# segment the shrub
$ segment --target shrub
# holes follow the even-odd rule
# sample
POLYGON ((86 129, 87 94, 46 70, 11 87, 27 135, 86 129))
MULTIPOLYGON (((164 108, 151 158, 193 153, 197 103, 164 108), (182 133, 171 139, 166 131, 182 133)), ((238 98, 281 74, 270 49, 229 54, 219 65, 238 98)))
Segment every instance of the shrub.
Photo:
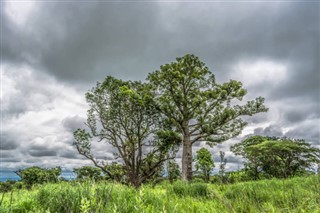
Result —
POLYGON ((13 189, 13 185, 11 181, 7 181, 5 182, 1 182, 0 185, 0 192, 2 193, 11 191, 13 189))
POLYGON ((57 182, 61 173, 61 168, 59 167, 48 169, 37 167, 30 167, 25 169, 16 171, 16 174, 20 177, 22 182, 25 183, 28 188, 35 184, 41 184, 51 182, 57 182))

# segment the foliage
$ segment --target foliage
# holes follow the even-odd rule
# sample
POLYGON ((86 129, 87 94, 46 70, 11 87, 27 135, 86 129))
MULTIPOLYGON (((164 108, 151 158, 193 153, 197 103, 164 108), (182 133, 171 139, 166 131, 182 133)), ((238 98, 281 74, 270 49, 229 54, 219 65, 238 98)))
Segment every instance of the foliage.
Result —
POLYGON ((196 171, 200 173, 205 181, 208 182, 210 181, 210 175, 215 165, 213 160, 212 155, 207 149, 203 147, 199 150, 197 152, 195 159, 196 165, 195 163, 196 171))
POLYGON ((253 153, 247 152, 247 147, 258 144, 262 142, 268 138, 270 138, 262 136, 256 135, 247 138, 240 143, 236 144, 231 147, 231 151, 232 151, 237 155, 239 155, 246 159, 245 166, 247 173, 250 177, 255 180, 259 179, 259 174, 261 171, 258 158, 259 153, 253 153))
POLYGON ((260 112, 266 112, 267 108, 264 105, 264 99, 260 97, 243 105, 236 104, 245 96, 246 90, 242 88, 242 83, 234 80, 221 84, 216 83, 215 77, 198 57, 188 54, 181 58, 177 58, 175 62, 161 66, 159 70, 149 74, 148 79, 152 85, 156 95, 155 100, 161 113, 165 115, 178 132, 183 136, 182 171, 182 176, 183 180, 191 180, 192 176, 192 145, 197 142, 205 141, 208 145, 213 145, 233 137, 239 135, 246 124, 240 117, 247 115, 251 116, 260 112))
POLYGON ((2 193, 11 191, 13 188, 14 183, 11 181, 7 181, 3 182, 0 182, 0 192, 2 193))
POLYGON ((97 181, 102 179, 103 177, 101 173, 102 173, 101 169, 95 167, 87 166, 82 166, 84 167, 76 168, 73 170, 76 175, 77 175, 76 179, 79 180, 90 180, 97 181))
POLYGON ((112 173, 105 167, 106 163, 101 160, 95 159, 91 151, 91 142, 94 137, 99 141, 106 141, 115 147, 117 151, 114 157, 122 159, 126 171, 127 181, 134 186, 138 187, 156 174, 166 160, 174 158, 174 154, 180 141, 179 135, 165 128, 163 120, 156 109, 153 99, 153 95, 149 85, 134 81, 124 81, 108 76, 102 83, 98 83, 91 91, 86 94, 86 98, 89 105, 87 124, 90 128, 90 133, 80 129, 74 132, 75 144, 79 153, 91 160, 95 166, 101 169, 112 178, 114 178, 112 173))
POLYGON ((126 174, 125 166, 116 162, 112 162, 112 163, 105 165, 105 168, 113 175, 113 179, 118 182, 125 183, 127 179, 126 174))
POLYGON ((258 212, 320 212, 320 176, 312 175, 313 176, 303 177, 281 180, 276 179, 223 185, 204 184, 204 183, 189 184, 179 181, 173 184, 159 184, 154 188, 149 185, 144 185, 137 189, 128 186, 106 182, 83 182, 79 183, 73 182, 62 182, 53 184, 49 183, 39 187, 35 187, 31 190, 20 190, 4 194, 4 198, 0 206, 0 212, 33 212, 37 213, 48 212, 72 212, 76 213, 85 212, 116 212, 131 213, 144 212, 148 213, 159 212, 170 212, 174 213, 193 212, 200 212, 209 213, 246 212, 251 213, 258 212))
POLYGON ((168 179, 171 183, 178 179, 179 177, 180 179, 181 173, 180 168, 178 164, 177 164, 175 160, 170 160, 168 163, 168 170, 167 168, 168 175, 168 179))
POLYGON ((60 167, 50 168, 52 169, 46 168, 42 168, 34 166, 35 167, 31 167, 24 169, 20 169, 15 172, 21 179, 22 183, 23 182, 29 187, 35 184, 41 184, 51 182, 57 182, 59 179, 60 174, 61 176, 61 169, 60 167))
POLYGON ((234 145, 231 149, 235 154, 243 156, 247 161, 245 165, 248 172, 254 179, 258 179, 263 174, 272 177, 285 178, 290 177, 304 173, 315 164, 320 162, 320 150, 312 146, 303 140, 284 138, 257 136, 252 136, 239 143, 234 145))

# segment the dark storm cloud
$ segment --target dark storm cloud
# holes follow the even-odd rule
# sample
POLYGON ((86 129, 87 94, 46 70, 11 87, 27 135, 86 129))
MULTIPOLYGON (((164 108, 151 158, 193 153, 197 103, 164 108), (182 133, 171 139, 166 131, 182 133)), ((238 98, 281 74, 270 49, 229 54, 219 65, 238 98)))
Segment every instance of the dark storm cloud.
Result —
POLYGON ((295 98, 294 100, 287 102, 284 101, 283 104, 282 116, 283 122, 287 124, 291 124, 300 123, 306 120, 320 119, 320 102, 317 98, 313 99, 313 95, 311 94, 310 93, 310 97, 306 96, 303 96, 299 98, 295 98))
POLYGON ((112 2, 106 3, 70 3, 52 2, 50 3, 36 3, 38 7, 33 12, 32 18, 28 19, 29 32, 25 33, 16 32, 12 30, 5 31, 5 38, 12 41, 23 35, 23 40, 30 41, 35 44, 31 46, 27 43, 19 45, 6 45, 3 50, 6 60, 21 61, 21 55, 26 55, 49 72, 61 79, 66 80, 79 80, 83 81, 92 80, 99 80, 108 74, 116 75, 121 73, 119 77, 126 77, 126 74, 131 73, 132 78, 136 72, 141 72, 142 64, 146 64, 141 59, 133 56, 146 55, 146 45, 152 38, 151 34, 157 26, 155 19, 156 13, 156 4, 140 3, 135 4, 131 3, 116 3, 112 2), (38 52, 33 51, 36 48, 38 52))
POLYGON ((57 152, 63 148, 67 148, 67 145, 65 145, 62 147, 51 145, 49 141, 48 140, 47 144, 41 144, 43 145, 36 144, 32 144, 28 146, 24 152, 28 153, 30 156, 35 157, 55 156, 57 156, 57 152))
POLYGON ((10 68, 5 67, 1 69, 3 70, 5 75, 2 76, 3 80, 4 94, 3 99, 2 110, 4 119, 8 119, 14 117, 18 117, 27 112, 32 111, 40 111, 45 109, 48 110, 52 107, 52 100, 58 96, 60 91, 53 89, 56 82, 41 73, 33 74, 28 66, 20 67, 12 64, 10 68))
POLYGON ((254 135, 271 136, 282 137, 283 135, 283 133, 281 129, 281 126, 275 125, 271 125, 265 128, 258 128, 254 129, 254 133, 253 133, 254 135))
POLYGON ((285 135, 286 136, 290 138, 303 139, 304 139, 308 142, 310 142, 314 145, 318 146, 319 149, 320 147, 320 124, 318 123, 310 123, 308 124, 299 126, 287 132, 285 135))
POLYGON ((12 140, 7 140, 3 139, 5 140, 1 140, 0 150, 13 150, 17 148, 18 146, 17 142, 16 142, 12 140))
MULTIPOLYGON (((224 74, 229 71, 230 65, 244 58, 252 59, 265 58, 280 61, 302 60, 302 66, 308 64, 310 68, 302 70, 310 77, 314 72, 314 60, 317 47, 313 43, 318 41, 318 28, 319 12, 316 4, 308 3, 243 3, 239 4, 225 3, 153 3, 113 2, 71 3, 51 2, 49 3, 36 3, 37 7, 27 22, 29 31, 25 32, 15 29, 5 16, 4 21, 5 30, 4 39, 10 41, 4 47, 5 60, 25 61, 20 58, 26 55, 49 72, 64 80, 100 80, 107 74, 125 78, 144 79, 146 74, 156 69, 162 64, 172 61, 175 57, 190 53, 194 53, 198 55, 223 79, 224 74), (13 44, 12 40, 25 41, 18 45, 13 44)), ((291 76, 297 78, 302 75, 299 68, 291 76)))
POLYGON ((71 159, 83 159, 85 158, 78 153, 72 152, 62 152, 62 153, 58 155, 61 157, 71 159))
POLYGON ((15 158, 4 158, 6 159, 1 159, 1 162, 9 162, 10 164, 10 162, 14 163, 21 162, 19 159, 15 158))
POLYGON ((26 33, 21 29, 17 28, 13 22, 10 19, 5 12, 5 8, 7 7, 7 4, 4 0, 1 4, 0 14, 1 24, 1 60, 5 61, 9 61, 13 63, 28 63, 29 59, 25 56, 30 56, 34 55, 32 47, 32 42, 35 40, 28 35, 24 34, 26 33))
POLYGON ((53 150, 30 150, 28 151, 31 156, 36 157, 52 156, 56 156, 57 154, 57 152, 53 150))
POLYGON ((1 159, 4 158, 11 158, 15 156, 11 153, 7 151, 6 152, 2 151, 0 153, 1 159))
POLYGON ((35 158, 31 159, 24 160, 25 163, 36 164, 40 163, 39 162, 39 159, 35 158))
POLYGON ((69 117, 65 118, 62 122, 62 124, 66 130, 70 131, 68 132, 73 132, 79 128, 81 129, 86 128, 88 127, 85 125, 86 121, 86 119, 79 116, 72 116, 74 117, 69 117))
MULTIPOLYGON (((14 136, 14 135, 9 132, 5 132, 2 130, 1 129, 2 133, 0 139, 1 139, 0 142, 1 140, 0 146, 0 150, 13 150, 18 148, 19 146, 18 142, 17 142, 15 137, 14 136)), ((2 157, 2 152, 1 155, 2 157)))

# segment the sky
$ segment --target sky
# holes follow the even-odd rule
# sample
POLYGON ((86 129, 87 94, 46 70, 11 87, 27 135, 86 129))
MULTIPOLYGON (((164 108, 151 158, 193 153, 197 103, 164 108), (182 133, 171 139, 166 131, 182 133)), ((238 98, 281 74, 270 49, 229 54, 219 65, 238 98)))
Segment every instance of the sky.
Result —
MULTIPOLYGON (((144 81, 149 73, 185 54, 194 54, 201 59, 215 75, 217 83, 222 83, 232 79, 241 81, 248 92, 244 102, 259 96, 265 97, 265 105, 269 108, 269 112, 243 118, 249 123, 240 136, 222 143, 212 148, 199 143, 192 149, 194 153, 203 146, 210 150, 216 162, 219 162, 219 151, 224 151, 228 160, 227 169, 240 169, 242 160, 230 151, 230 146, 253 134, 258 135, 281 136, 303 139, 320 149, 320 74, 319 70, 320 34, 320 3, 315 1, 187 1, 56 1, 1 1, 1 131, 0 162, 1 170, 14 170, 31 166, 51 167, 62 166, 63 170, 92 164, 77 153, 73 144, 73 132, 78 128, 85 128, 87 106, 84 96, 86 92, 109 75, 126 80, 139 80, 144 81)), ((112 162, 114 149, 107 143, 94 143, 93 150, 97 158, 112 162)), ((181 164, 181 150, 177 155, 177 162, 181 164)))

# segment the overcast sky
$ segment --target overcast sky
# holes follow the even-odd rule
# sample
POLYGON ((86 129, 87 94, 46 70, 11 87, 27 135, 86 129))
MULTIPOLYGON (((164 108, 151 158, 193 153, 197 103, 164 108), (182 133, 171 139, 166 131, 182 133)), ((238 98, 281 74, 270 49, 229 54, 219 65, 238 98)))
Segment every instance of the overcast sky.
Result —
MULTIPOLYGON (((72 132, 85 124, 87 107, 83 94, 108 75, 127 80, 144 80, 148 73, 156 70, 162 65, 173 61, 178 57, 191 53, 198 56, 216 76, 217 82, 222 83, 230 79, 240 80, 248 90, 247 101, 261 95, 266 98, 265 104, 270 108, 269 112, 245 119, 249 122, 242 135, 210 149, 218 162, 220 150, 225 151, 229 169, 237 169, 241 160, 232 155, 228 147, 251 134, 302 138, 320 148, 320 74, 319 70, 320 2, 303 2, 275 1, 251 2, 247 1, 209 2, 156 2, 132 1, 128 2, 52 1, 48 2, 30 1, 1 1, 1 170, 22 168, 35 165, 45 167, 61 166, 67 169, 91 164, 80 156, 72 145, 73 139, 72 132)), ((96 144, 94 148, 99 158, 113 160, 112 147, 107 144, 96 144)), ((193 148, 195 153, 202 145, 193 148)), ((181 161, 179 152, 177 162, 181 161)))

